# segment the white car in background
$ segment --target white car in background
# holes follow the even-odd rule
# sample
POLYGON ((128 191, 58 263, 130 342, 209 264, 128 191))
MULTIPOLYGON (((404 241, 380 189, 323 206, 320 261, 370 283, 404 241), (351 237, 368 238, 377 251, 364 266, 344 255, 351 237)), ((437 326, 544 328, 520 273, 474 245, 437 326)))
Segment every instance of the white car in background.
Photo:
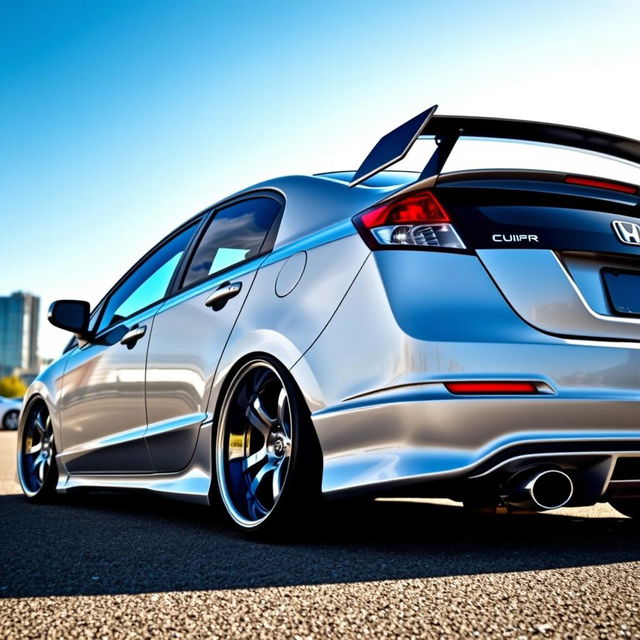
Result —
POLYGON ((7 430, 17 430, 19 422, 19 416, 22 405, 22 399, 11 399, 0 396, 0 424, 2 429, 7 430))

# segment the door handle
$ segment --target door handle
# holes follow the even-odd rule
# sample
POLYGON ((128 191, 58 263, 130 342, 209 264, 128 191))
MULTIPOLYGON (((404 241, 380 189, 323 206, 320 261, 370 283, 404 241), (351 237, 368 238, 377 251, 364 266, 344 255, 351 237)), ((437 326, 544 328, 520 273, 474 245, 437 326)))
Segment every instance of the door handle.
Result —
POLYGON ((140 327, 135 327, 130 330, 124 335, 120 341, 121 344, 126 346, 130 349, 134 347, 138 340, 144 336, 146 332, 146 326, 138 326, 140 327))
POLYGON ((205 304, 206 306, 211 308, 216 312, 224 307, 228 300, 239 294, 242 288, 242 282, 235 282, 233 283, 224 283, 217 289, 206 299, 205 304))

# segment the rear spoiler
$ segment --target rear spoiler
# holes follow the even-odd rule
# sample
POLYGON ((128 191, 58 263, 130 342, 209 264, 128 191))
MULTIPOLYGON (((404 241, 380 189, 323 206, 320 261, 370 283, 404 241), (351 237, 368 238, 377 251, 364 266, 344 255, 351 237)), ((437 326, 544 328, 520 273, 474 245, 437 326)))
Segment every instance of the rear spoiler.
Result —
POLYGON ((461 136, 466 137, 522 141, 563 146, 599 154, 640 166, 640 141, 612 134, 581 128, 555 124, 521 120, 462 116, 434 116, 437 106, 435 105, 383 136, 368 155, 354 175, 349 187, 355 186, 405 157, 417 139, 421 137, 435 137, 437 147, 417 180, 439 175, 456 142, 461 136))

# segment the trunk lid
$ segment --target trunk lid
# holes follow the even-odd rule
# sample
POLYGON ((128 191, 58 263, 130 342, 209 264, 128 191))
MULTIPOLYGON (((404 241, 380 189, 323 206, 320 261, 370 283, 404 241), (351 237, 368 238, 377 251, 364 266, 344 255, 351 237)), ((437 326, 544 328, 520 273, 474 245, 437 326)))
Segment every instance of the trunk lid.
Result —
POLYGON ((508 172, 479 175, 474 171, 464 175, 442 176, 435 190, 438 198, 450 214, 456 229, 469 249, 474 250, 499 289, 517 314, 539 330, 561 336, 598 339, 640 340, 640 225, 640 199, 636 193, 625 193, 602 188, 565 183, 566 175, 543 172, 527 174, 508 172))

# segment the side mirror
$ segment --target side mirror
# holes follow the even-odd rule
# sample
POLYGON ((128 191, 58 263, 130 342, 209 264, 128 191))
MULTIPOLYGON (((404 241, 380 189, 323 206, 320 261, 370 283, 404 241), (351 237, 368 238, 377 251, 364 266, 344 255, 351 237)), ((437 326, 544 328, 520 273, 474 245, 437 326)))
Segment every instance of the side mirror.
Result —
POLYGON ((53 302, 50 306, 48 312, 48 320, 54 326, 73 333, 80 339, 86 339, 88 336, 88 329, 90 313, 90 306, 88 302, 77 300, 59 300, 53 302))

